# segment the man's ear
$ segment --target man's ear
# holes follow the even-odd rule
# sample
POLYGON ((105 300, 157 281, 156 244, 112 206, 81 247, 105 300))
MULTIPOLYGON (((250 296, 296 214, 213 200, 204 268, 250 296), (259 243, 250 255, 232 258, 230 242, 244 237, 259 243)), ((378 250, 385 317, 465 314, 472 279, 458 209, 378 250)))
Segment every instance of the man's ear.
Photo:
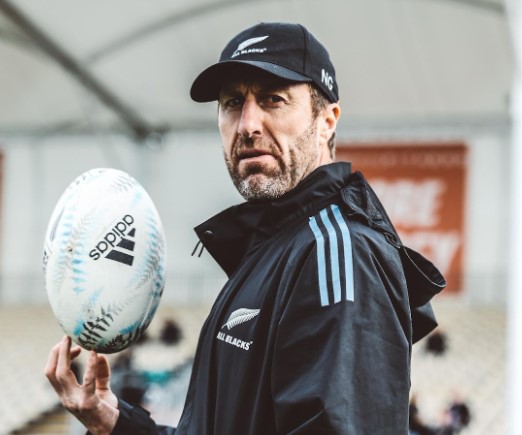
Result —
POLYGON ((336 129, 337 123, 340 117, 341 111, 339 103, 332 103, 324 108, 320 116, 322 120, 320 127, 320 133, 321 141, 326 144, 336 129))

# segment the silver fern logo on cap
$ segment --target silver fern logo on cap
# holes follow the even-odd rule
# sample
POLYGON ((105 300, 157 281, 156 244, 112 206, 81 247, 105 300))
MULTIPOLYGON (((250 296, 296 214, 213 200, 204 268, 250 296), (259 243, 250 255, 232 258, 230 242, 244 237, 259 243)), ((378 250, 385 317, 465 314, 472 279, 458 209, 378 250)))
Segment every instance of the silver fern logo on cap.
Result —
POLYGON ((232 312, 228 320, 222 327, 222 329, 226 326, 229 330, 236 326, 249 321, 259 315, 260 309, 255 309, 241 308, 232 312))
POLYGON ((232 55, 231 58, 234 58, 240 55, 251 53, 262 53, 266 51, 266 48, 247 48, 253 45, 263 41, 268 38, 268 35, 264 36, 251 38, 239 44, 237 48, 232 55))

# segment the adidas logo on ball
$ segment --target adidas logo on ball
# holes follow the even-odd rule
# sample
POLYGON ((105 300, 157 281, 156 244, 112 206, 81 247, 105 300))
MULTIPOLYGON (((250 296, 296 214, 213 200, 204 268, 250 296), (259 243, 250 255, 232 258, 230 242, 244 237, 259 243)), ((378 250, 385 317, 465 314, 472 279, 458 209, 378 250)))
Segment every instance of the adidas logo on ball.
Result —
POLYGON ((92 259, 97 260, 103 257, 107 259, 119 262, 127 265, 132 266, 134 258, 133 254, 135 243, 132 239, 134 239, 136 229, 131 227, 134 222, 134 218, 130 215, 125 215, 110 231, 106 233, 104 237, 96 244, 95 248, 90 251, 89 255, 92 259))

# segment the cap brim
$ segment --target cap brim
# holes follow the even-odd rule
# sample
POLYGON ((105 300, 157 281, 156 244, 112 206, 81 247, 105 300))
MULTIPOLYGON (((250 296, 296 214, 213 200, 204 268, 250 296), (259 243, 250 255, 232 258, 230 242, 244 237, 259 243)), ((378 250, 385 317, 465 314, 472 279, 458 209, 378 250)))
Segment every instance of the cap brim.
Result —
POLYGON ((224 80, 226 80, 231 72, 241 66, 250 66, 267 72, 278 77, 292 81, 301 82, 311 82, 312 79, 302 74, 278 65, 266 62, 258 61, 225 61, 214 64, 203 71, 194 81, 191 88, 190 93, 191 98, 197 102, 210 102, 218 99, 224 80))

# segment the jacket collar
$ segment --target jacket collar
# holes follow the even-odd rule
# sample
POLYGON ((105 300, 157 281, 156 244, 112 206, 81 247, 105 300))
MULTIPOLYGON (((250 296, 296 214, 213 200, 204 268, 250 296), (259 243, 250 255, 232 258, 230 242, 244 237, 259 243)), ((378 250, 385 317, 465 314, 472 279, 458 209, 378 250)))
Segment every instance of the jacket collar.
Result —
POLYGON ((247 251, 251 248, 266 240, 276 231, 290 222, 305 215, 312 215, 322 203, 339 194, 342 189, 347 183, 351 173, 351 164, 346 162, 338 162, 318 167, 293 189, 278 199, 246 202, 229 208, 218 214, 194 229, 207 250, 230 277, 247 251))

